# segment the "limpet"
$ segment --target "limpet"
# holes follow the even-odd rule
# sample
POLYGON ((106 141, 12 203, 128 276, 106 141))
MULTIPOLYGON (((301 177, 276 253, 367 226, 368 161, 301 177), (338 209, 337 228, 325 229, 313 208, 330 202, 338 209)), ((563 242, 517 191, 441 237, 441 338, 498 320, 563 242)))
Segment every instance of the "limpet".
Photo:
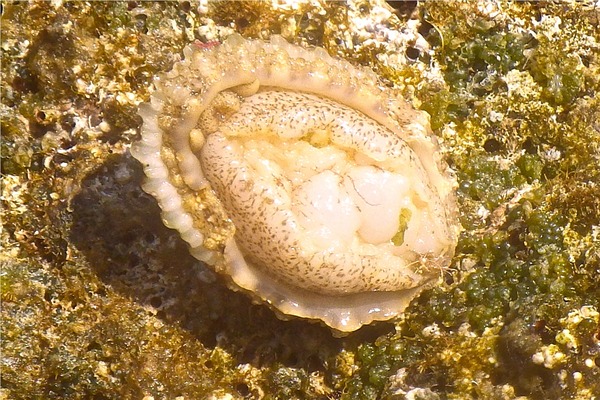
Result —
POLYGON ((397 91, 383 86, 374 72, 328 55, 324 49, 298 47, 275 35, 269 41, 245 39, 234 34, 221 44, 206 46, 192 44, 184 49, 184 59, 176 63, 171 71, 156 77, 152 99, 138 109, 143 121, 141 140, 132 146, 131 154, 143 164, 146 178, 142 188, 158 200, 165 225, 176 230, 189 245, 191 254, 228 278, 231 287, 250 293, 254 299, 268 303, 283 318, 293 316, 322 321, 337 332, 350 332, 377 320, 387 320, 399 315, 419 292, 436 284, 453 256, 459 230, 454 194, 455 182, 441 156, 426 113, 412 108, 397 91))

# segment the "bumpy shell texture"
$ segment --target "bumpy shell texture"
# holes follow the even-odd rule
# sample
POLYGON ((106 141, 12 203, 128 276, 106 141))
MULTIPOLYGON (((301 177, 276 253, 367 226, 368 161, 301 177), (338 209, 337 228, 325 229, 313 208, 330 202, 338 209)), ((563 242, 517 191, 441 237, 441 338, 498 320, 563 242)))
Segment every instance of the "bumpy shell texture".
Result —
POLYGON ((321 321, 338 332, 351 332, 375 320, 387 320, 400 314, 417 294, 436 283, 453 256, 459 229, 453 191, 455 184, 442 160, 426 114, 412 108, 396 91, 383 87, 372 71, 329 56, 323 49, 297 47, 276 36, 267 41, 246 40, 236 34, 217 46, 191 45, 184 50, 184 57, 171 71, 156 78, 151 102, 141 106, 139 112, 143 119, 142 139, 132 146, 132 153, 143 165, 147 177, 143 188, 158 200, 166 226, 176 229, 189 245, 191 254, 228 278, 233 286, 272 306, 281 317, 294 316, 321 321))

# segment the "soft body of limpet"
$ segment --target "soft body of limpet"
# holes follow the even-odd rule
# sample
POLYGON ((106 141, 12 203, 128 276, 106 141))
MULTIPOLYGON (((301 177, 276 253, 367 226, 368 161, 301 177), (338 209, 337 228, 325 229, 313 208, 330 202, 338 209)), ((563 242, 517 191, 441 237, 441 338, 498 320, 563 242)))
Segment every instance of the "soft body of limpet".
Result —
POLYGON ((419 292, 436 283, 453 255, 459 229, 453 196, 454 181, 450 178, 430 130, 427 115, 410 107, 396 91, 381 86, 374 72, 331 57, 322 49, 297 47, 276 36, 269 41, 243 39, 235 34, 219 46, 188 46, 184 51, 185 59, 175 64, 171 71, 157 78, 151 102, 140 107, 143 123, 141 140, 132 147, 132 154, 143 164, 147 178, 143 188, 157 199, 166 225, 178 230, 194 256, 230 278, 236 287, 271 305, 282 314, 320 320, 337 331, 349 332, 375 320, 386 320, 398 315, 419 292))

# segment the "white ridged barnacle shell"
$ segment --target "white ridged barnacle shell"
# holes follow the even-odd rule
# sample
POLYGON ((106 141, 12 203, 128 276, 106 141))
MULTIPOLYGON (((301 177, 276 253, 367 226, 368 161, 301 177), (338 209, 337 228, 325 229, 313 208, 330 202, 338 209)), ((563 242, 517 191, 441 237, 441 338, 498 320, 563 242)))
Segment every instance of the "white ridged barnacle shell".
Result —
POLYGON ((410 107, 396 91, 381 86, 374 72, 331 57, 322 49, 308 49, 292 45, 277 36, 268 41, 246 40, 235 34, 216 47, 192 45, 184 50, 185 59, 176 64, 171 72, 156 79, 152 100, 138 110, 143 119, 142 139, 132 147, 132 153, 144 166, 147 178, 143 188, 157 199, 166 225, 178 230, 194 256, 230 278, 232 283, 278 310, 281 314, 320 320, 337 331, 349 332, 375 320, 386 320, 398 315, 419 292, 439 281, 440 271, 447 267, 454 252, 459 228, 453 192, 455 185, 441 157, 426 114, 410 107))

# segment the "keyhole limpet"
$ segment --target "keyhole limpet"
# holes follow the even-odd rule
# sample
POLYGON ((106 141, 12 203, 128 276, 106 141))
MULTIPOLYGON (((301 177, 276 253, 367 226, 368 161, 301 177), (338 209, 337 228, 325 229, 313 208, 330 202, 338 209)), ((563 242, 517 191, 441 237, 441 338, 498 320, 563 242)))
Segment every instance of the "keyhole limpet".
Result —
POLYGON ((232 285, 271 305, 281 317, 294 316, 319 320, 339 332, 350 332, 374 321, 396 317, 418 293, 438 282, 454 253, 459 229, 454 194, 455 183, 443 161, 426 113, 413 109, 395 90, 384 87, 372 71, 329 56, 324 49, 295 47, 276 35, 268 41, 244 39, 235 34, 217 46, 188 45, 183 58, 171 71, 156 78, 152 100, 138 109, 143 121, 141 140, 132 146, 132 154, 143 164, 146 178, 143 188, 158 200, 166 226, 176 229, 189 246, 191 254, 225 276, 232 285))

